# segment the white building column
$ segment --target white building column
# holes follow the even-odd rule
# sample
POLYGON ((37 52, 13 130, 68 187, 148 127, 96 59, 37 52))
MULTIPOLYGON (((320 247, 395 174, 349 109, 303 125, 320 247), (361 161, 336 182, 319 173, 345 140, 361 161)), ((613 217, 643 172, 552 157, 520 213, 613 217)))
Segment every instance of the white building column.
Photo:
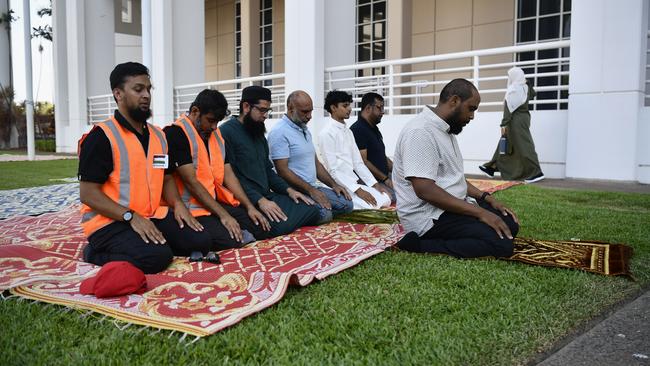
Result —
POLYGON ((569 106, 566 171, 567 177, 621 180, 637 180, 637 135, 644 95, 643 66, 647 29, 643 28, 645 13, 644 0, 628 0, 623 6, 620 2, 609 0, 573 0, 572 7, 569 106))
POLYGON ((325 36, 325 0, 285 0, 285 90, 287 95, 295 90, 301 89, 308 93, 313 100, 314 105, 313 118, 309 125, 313 135, 316 139, 323 119, 324 82, 325 36))
MULTIPOLYGON (((641 183, 650 184, 650 145, 648 142, 650 139, 650 105, 641 107, 641 113, 638 120, 637 149, 637 180, 641 183)), ((644 9, 642 14, 645 14, 642 29, 647 30, 646 42, 646 51, 641 60, 642 65, 645 65, 645 73, 642 73, 642 83, 646 83, 650 78, 650 54, 647 52, 650 51, 650 1, 644 1, 644 9)), ((646 97, 650 96, 647 84, 645 85, 646 97)))
MULTIPOLYGON (((86 124, 87 114, 86 64, 85 30, 84 26, 86 22, 85 15, 85 0, 72 0, 65 3, 66 36, 67 54, 67 80, 58 79, 56 83, 64 83, 63 87, 67 87, 68 120, 59 122, 65 126, 63 133, 56 136, 63 136, 62 142, 57 140, 56 144, 60 152, 76 152, 76 141, 83 132, 86 124)), ((61 89, 58 84, 56 89, 61 89)))
POLYGON ((54 91, 53 100, 55 107, 55 130, 56 152, 66 152, 65 133, 69 124, 68 88, 67 83, 68 78, 67 53, 66 10, 66 1, 62 0, 55 0, 52 2, 53 54, 54 82, 54 91))
POLYGON ((65 2, 57 1, 53 6, 55 27, 62 28, 65 21, 65 30, 56 35, 55 42, 59 42, 54 49, 68 51, 65 55, 57 51, 54 57, 56 65, 55 94, 62 93, 57 96, 56 110, 62 109, 57 118, 57 152, 76 152, 78 139, 89 130, 87 111, 87 96, 109 94, 110 88, 109 76, 114 66, 114 3, 110 0, 85 1, 81 0, 70 0, 65 2))
POLYGON ((173 36, 173 45, 175 45, 173 56, 173 86, 201 83, 205 81, 205 11, 204 0, 185 0, 183 1, 173 1, 173 7, 174 27, 172 28, 173 36))
MULTIPOLYGON (((156 0, 151 2, 151 23, 152 59, 151 72, 153 88, 152 97, 153 118, 152 123, 159 126, 164 126, 172 122, 175 117, 173 111, 173 86, 174 80, 173 71, 173 29, 183 24, 180 16, 178 24, 173 24, 173 8, 171 0, 156 0)), ((183 52, 181 44, 176 52, 183 52)), ((190 23, 194 19, 185 19, 190 23)))
MULTIPOLYGON (((0 82, 3 87, 7 87, 11 84, 10 63, 11 52, 8 51, 10 47, 8 38, 9 32, 7 28, 7 24, 3 23, 0 26, 0 50, 5 50, 0 53, 0 82)), ((0 1, 0 14, 4 14, 8 12, 8 2, 6 1, 0 1)))
MULTIPOLYGON (((327 0, 325 3, 325 54, 324 58, 325 62, 324 68, 330 67, 355 64, 356 59, 355 48, 356 2, 345 0, 327 0)), ((356 71, 345 71, 334 73, 333 78, 351 78, 355 76, 356 71)), ((322 99, 314 102, 322 107, 324 103, 324 96, 333 88, 326 82, 322 99)), ((339 88, 354 87, 354 80, 346 82, 339 82, 335 85, 339 88)))

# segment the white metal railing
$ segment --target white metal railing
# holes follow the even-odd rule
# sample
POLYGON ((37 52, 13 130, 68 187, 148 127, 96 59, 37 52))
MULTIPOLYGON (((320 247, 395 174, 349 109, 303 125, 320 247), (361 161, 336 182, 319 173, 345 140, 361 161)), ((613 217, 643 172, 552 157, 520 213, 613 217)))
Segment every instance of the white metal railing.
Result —
POLYGON ((513 66, 543 70, 525 74, 529 77, 555 77, 558 85, 536 86, 535 90, 539 93, 548 91, 555 92, 556 97, 547 99, 539 98, 531 101, 530 104, 549 104, 568 103, 568 83, 562 86, 561 77, 569 75, 569 57, 562 57, 561 48, 570 47, 570 40, 469 51, 445 54, 330 67, 325 69, 325 90, 336 89, 351 92, 355 101, 359 101, 362 94, 372 91, 384 95, 387 114, 394 114, 398 111, 416 111, 422 108, 426 99, 432 102, 434 98, 439 96, 439 90, 453 78, 464 77, 473 82, 480 91, 482 98, 481 107, 490 106, 502 106, 507 84, 506 70, 513 66), (505 58, 516 60, 516 54, 524 52, 544 50, 558 49, 558 57, 553 58, 502 62, 505 58), (384 74, 367 76, 357 76, 359 70, 378 70, 385 69, 384 74), (457 64, 457 66, 450 66, 435 64, 440 62, 457 64), (545 67, 551 67, 558 71, 543 72, 545 67), (503 56, 500 61, 488 60, 496 56, 503 56))
MULTIPOLYGON (((173 99, 174 115, 177 116, 187 111, 199 92, 204 89, 217 89, 224 94, 229 104, 229 108, 233 114, 238 114, 239 106, 239 101, 241 97, 241 89, 250 85, 262 85, 265 83, 272 83, 272 85, 266 85, 272 92, 272 101, 271 108, 274 110, 270 114, 269 118, 280 118, 286 109, 284 82, 284 74, 271 74, 260 76, 218 81, 174 87, 174 95, 173 99)), ((88 124, 92 124, 104 121, 112 116, 117 106, 112 94, 87 97, 88 124)))
POLYGON ((228 102, 229 108, 234 115, 239 114, 239 102, 241 98, 241 91, 244 87, 252 85, 263 85, 272 91, 272 99, 271 108, 274 110, 270 113, 269 118, 280 118, 285 112, 286 108, 284 78, 285 74, 280 73, 235 79, 215 81, 190 85, 178 86, 174 88, 174 107, 175 115, 179 115, 187 111, 198 93, 204 89, 215 89, 223 93, 228 102), (265 85, 272 83, 271 85, 265 85))
POLYGON ((116 103, 112 94, 105 94, 107 95, 92 96, 87 98, 87 102, 88 124, 92 124, 96 123, 101 122, 109 118, 113 115, 114 111, 117 107, 116 103))

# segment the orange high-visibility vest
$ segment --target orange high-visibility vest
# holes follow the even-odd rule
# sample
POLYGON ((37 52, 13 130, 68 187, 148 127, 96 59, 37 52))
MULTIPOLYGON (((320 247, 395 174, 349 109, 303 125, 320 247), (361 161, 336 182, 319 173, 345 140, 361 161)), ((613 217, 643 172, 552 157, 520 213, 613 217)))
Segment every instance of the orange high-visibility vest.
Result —
MULTIPOLYGON (((101 187, 102 192, 114 201, 123 206, 127 207, 146 218, 164 218, 168 212, 168 207, 161 205, 165 169, 153 167, 155 157, 160 157, 167 154, 167 142, 162 130, 150 124, 146 124, 150 132, 148 149, 146 155, 136 135, 119 124, 115 118, 97 124, 95 128, 101 128, 107 137, 111 146, 113 162, 113 170, 101 187)), ((89 236, 99 229, 115 221, 97 213, 84 203, 81 208, 82 218, 82 225, 85 235, 89 236)), ((79 142, 79 147, 86 136, 85 134, 79 142)))
MULTIPOLYGON (((185 114, 173 123, 183 130, 188 140, 193 163, 197 179, 213 198, 221 202, 232 206, 237 207, 240 203, 228 189, 223 186, 225 161, 225 150, 224 141, 218 129, 211 133, 208 142, 208 149, 207 149, 193 123, 185 114)), ((174 174, 176 183, 182 200, 189 209, 193 216, 202 216, 209 215, 212 213, 204 208, 202 204, 193 197, 178 174, 174 174)))

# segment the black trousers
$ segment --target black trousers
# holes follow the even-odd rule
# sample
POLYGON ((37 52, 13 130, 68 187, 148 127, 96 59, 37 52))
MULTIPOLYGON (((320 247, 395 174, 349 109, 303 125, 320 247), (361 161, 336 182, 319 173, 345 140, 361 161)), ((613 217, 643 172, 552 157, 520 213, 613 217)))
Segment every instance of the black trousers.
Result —
POLYGON ((189 256, 192 251, 201 251, 204 255, 209 251, 212 243, 210 236, 207 230, 200 232, 195 231, 186 225, 181 229, 174 217, 171 208, 168 215, 162 219, 150 219, 161 232, 166 240, 166 244, 145 243, 140 236, 131 227, 128 223, 116 221, 98 230, 88 238, 89 243, 84 249, 84 261, 101 266, 112 261, 127 261, 140 269, 145 273, 157 273, 167 268, 174 256, 189 256))
MULTIPOLYGON (((210 234, 212 242, 211 250, 222 250, 242 247, 243 243, 237 242, 236 239, 230 237, 229 232, 221 222, 219 217, 214 215, 201 216, 196 218, 210 234)), ((270 237, 270 232, 264 231, 261 225, 259 226, 252 222, 245 209, 224 204, 222 206, 239 224, 241 229, 249 232, 258 240, 262 240, 270 237)))
POLYGON ((299 203, 295 203, 289 196, 275 193, 271 193, 267 198, 273 201, 280 207, 287 217, 287 221, 274 222, 269 220, 271 227, 271 236, 274 237, 288 234, 303 226, 307 226, 316 225, 320 219, 320 211, 317 206, 310 206, 301 201, 299 203))
MULTIPOLYGON (((438 220, 434 220, 434 226, 420 237, 420 248, 422 252, 429 252, 442 253, 461 258, 471 258, 487 256, 502 257, 510 257, 513 252, 513 240, 507 238, 501 239, 493 228, 473 217, 445 211, 438 220)), ((517 235, 519 226, 510 215, 504 216, 485 201, 481 201, 478 205, 500 216, 508 226, 513 236, 517 235)))

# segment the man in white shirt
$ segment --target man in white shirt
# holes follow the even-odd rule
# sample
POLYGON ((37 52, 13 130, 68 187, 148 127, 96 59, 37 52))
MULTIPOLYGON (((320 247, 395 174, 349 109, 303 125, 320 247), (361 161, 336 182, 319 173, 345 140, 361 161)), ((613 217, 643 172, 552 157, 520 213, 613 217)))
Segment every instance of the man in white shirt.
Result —
POLYGON ((377 181, 364 163, 356 144, 352 131, 346 125, 344 120, 350 117, 352 96, 344 91, 334 91, 327 93, 324 107, 332 116, 327 120, 327 124, 319 135, 319 147, 324 165, 333 179, 339 184, 346 188, 352 197, 354 209, 376 209, 389 206, 391 202, 390 195, 377 181))
POLYGON ((408 234, 397 243, 398 248, 409 251, 442 253, 463 258, 488 256, 503 257, 511 256, 513 251, 513 240, 520 226, 514 212, 492 197, 489 193, 481 191, 465 179, 463 168, 463 159, 455 136, 472 120, 480 102, 480 96, 473 84, 464 79, 454 79, 441 90, 439 103, 435 108, 428 106, 404 127, 399 136, 394 158, 393 180, 397 199, 397 211, 401 222, 408 234))

